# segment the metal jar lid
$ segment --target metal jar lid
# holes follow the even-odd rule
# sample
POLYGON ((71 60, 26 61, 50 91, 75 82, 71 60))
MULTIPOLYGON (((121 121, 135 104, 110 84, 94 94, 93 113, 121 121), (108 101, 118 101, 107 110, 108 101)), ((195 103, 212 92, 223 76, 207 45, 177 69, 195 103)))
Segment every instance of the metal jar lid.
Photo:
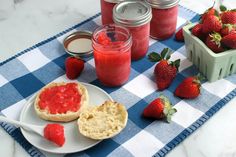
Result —
POLYGON ((104 0, 105 2, 114 3, 118 3, 123 1, 125 0, 104 0))
POLYGON ((65 51, 69 54, 76 57, 85 58, 89 57, 93 55, 92 42, 92 32, 86 31, 78 31, 69 35, 64 39, 63 44, 65 51))
POLYGON ((150 6, 148 4, 141 1, 133 0, 128 0, 130 1, 125 1, 115 5, 115 6, 113 9, 113 21, 117 24, 121 24, 122 26, 133 27, 143 25, 149 22, 151 22, 150 21, 152 17, 152 10, 150 6))
POLYGON ((170 8, 176 6, 179 2, 181 0, 146 0, 146 2, 150 5, 152 6, 150 7, 161 9, 165 9, 170 8))

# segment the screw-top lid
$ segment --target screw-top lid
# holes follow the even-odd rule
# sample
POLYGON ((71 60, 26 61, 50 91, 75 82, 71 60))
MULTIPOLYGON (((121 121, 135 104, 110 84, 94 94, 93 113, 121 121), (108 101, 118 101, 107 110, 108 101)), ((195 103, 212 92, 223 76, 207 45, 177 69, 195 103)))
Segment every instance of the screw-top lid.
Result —
POLYGON ((92 37, 92 33, 88 31, 78 31, 76 32, 75 32, 66 37, 63 42, 64 48, 67 53, 73 56, 79 57, 81 58, 85 58, 89 57, 93 55, 92 43, 91 39, 92 37))
POLYGON ((123 1, 125 0, 104 0, 105 2, 114 3, 118 3, 123 1))
POLYGON ((113 9, 113 20, 115 23, 120 24, 124 26, 133 27, 143 25, 149 22, 151 22, 150 21, 152 17, 151 8, 148 4, 141 1, 137 1, 131 0, 133 1, 128 0, 130 1, 125 1, 115 5, 115 6, 113 9))
POLYGON ((146 0, 147 3, 151 5, 151 7, 155 8, 164 9, 170 8, 176 6, 179 2, 181 0, 146 0))

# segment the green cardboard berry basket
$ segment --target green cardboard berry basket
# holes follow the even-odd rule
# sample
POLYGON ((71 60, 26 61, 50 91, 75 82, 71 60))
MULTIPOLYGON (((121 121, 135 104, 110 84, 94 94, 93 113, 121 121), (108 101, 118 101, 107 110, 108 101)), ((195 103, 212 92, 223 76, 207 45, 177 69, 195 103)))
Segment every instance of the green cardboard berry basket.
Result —
POLYGON ((191 29, 196 23, 192 24, 189 24, 183 27, 183 33, 185 41, 185 45, 187 52, 187 57, 199 70, 208 80, 208 81, 213 82, 220 79, 236 73, 236 49, 230 50, 228 50, 224 52, 216 54, 205 45, 200 39, 196 37, 191 34, 191 29))

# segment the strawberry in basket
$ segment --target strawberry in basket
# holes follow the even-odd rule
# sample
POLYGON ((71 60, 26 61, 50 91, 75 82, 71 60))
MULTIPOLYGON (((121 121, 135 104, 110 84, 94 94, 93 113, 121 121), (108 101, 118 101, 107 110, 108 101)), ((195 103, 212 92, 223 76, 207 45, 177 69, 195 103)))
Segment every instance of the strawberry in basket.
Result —
POLYGON ((204 40, 206 35, 202 32, 202 27, 203 25, 199 23, 200 24, 195 25, 192 29, 191 31, 193 35, 197 37, 202 40, 204 40))
POLYGON ((221 42, 222 38, 220 34, 218 33, 211 33, 213 34, 209 34, 205 42, 205 43, 209 49, 210 48, 213 52, 217 53, 221 53, 220 52, 224 51, 224 47, 223 49, 221 42))
POLYGON ((221 41, 223 45, 224 45, 229 48, 234 49, 236 49, 236 33, 233 33, 229 34, 223 37, 221 41))
POLYGON ((219 15, 218 11, 212 7, 215 5, 213 3, 213 6, 208 9, 201 15, 200 19, 202 22, 205 21, 206 18, 211 15, 219 15))
POLYGON ((225 6, 221 6, 220 8, 222 12, 220 15, 221 19, 223 24, 231 24, 235 25, 236 23, 236 9, 228 10, 227 9, 225 6))
POLYGON ((210 15, 206 17, 202 24, 203 24, 202 29, 202 31, 204 34, 208 34, 214 32, 220 32, 220 31, 222 28, 222 23, 219 17, 215 15, 210 15))
POLYGON ((227 8, 223 6, 220 6, 220 8, 221 12, 219 12, 215 9, 212 7, 205 11, 201 16, 199 23, 194 26, 191 30, 192 34, 193 35, 197 37, 203 41, 209 49, 216 53, 220 53, 226 51, 224 50, 232 49, 236 49, 236 19, 236 9, 231 10, 227 10, 227 8))
POLYGON ((236 25, 228 24, 224 24, 223 27, 220 32, 221 36, 226 36, 227 35, 236 33, 236 25))

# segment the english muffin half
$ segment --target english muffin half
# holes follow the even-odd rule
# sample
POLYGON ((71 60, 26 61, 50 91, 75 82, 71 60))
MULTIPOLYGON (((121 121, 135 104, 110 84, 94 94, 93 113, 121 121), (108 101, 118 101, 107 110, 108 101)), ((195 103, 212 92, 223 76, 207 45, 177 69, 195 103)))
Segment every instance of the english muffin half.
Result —
POLYGON ((127 111, 124 105, 123 105, 119 103, 110 101, 106 101, 105 103, 99 106, 96 106, 90 107, 84 110, 81 114, 79 119, 78 120, 78 127, 81 134, 92 139, 100 140, 110 138, 116 135, 121 132, 122 129, 124 129, 127 123, 128 115, 127 111))

